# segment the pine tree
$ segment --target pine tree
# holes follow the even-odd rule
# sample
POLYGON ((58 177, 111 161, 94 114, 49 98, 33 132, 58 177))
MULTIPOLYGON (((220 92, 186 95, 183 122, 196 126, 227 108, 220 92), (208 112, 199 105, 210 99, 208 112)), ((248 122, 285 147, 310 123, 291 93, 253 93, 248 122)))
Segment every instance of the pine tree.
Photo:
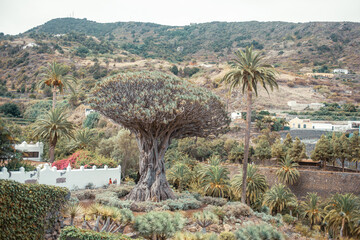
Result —
POLYGON ((332 160, 333 166, 335 166, 336 160, 340 158, 341 144, 339 138, 336 136, 335 131, 332 136, 331 142, 330 142, 332 150, 332 157, 333 155, 332 160))
POLYGON ((256 146, 255 152, 255 156, 259 158, 261 160, 270 159, 271 157, 271 149, 269 141, 266 138, 262 137, 259 141, 256 146))
POLYGON ((285 149, 283 149, 285 153, 290 149, 291 149, 293 145, 293 141, 291 136, 289 132, 286 136, 285 140, 283 142, 283 148, 285 149))
POLYGON ((273 145, 272 145, 271 149, 271 153, 272 157, 276 158, 278 160, 285 156, 285 153, 283 149, 283 144, 282 144, 280 139, 277 139, 273 145))
POLYGON ((359 132, 355 132, 350 139, 350 156, 350 160, 356 163, 356 170, 358 173, 358 163, 360 160, 360 137, 358 133, 359 132))
POLYGON ((342 165, 342 169, 343 173, 344 171, 345 160, 349 159, 350 155, 349 146, 349 141, 345 134, 345 132, 339 139, 341 144, 340 153, 340 158, 342 165))
POLYGON ((296 136, 295 142, 293 144, 292 149, 291 147, 288 151, 288 153, 293 160, 297 162, 300 161, 300 157, 303 150, 303 147, 301 142, 299 138, 297 137, 296 136))
POLYGON ((317 143, 316 142, 315 148, 311 155, 311 159, 317 161, 321 161, 324 169, 326 168, 326 162, 330 162, 332 160, 331 147, 330 142, 323 134, 317 143))
POLYGON ((303 159, 307 159, 308 158, 306 154, 306 147, 304 143, 302 143, 302 150, 300 156, 300 160, 303 159))

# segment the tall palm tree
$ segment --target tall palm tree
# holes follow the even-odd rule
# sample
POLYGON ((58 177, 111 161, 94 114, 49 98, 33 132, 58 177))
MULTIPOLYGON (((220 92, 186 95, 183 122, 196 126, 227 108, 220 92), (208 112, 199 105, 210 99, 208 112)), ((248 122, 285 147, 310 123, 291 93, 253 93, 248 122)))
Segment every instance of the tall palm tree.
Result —
POLYGON ((316 194, 318 193, 308 193, 306 197, 306 200, 301 203, 301 210, 302 208, 301 214, 303 218, 309 219, 310 223, 310 228, 312 231, 314 225, 318 223, 321 223, 323 216, 323 209, 321 208, 321 204, 320 197, 316 194))
POLYGON ((72 123, 67 120, 67 114, 63 109, 59 108, 55 108, 39 119, 34 123, 35 126, 33 132, 34 137, 42 138, 48 140, 50 146, 49 150, 50 162, 54 162, 55 149, 58 139, 64 137, 68 139, 73 138, 73 133, 74 127, 72 123))
POLYGON ((292 184, 296 183, 300 175, 299 171, 295 168, 300 165, 292 160, 294 159, 292 159, 288 154, 286 157, 282 158, 280 163, 280 167, 276 173, 276 174, 278 177, 279 181, 283 182, 283 183, 292 185, 292 184))
POLYGON ((66 69, 60 64, 55 61, 51 62, 53 63, 48 63, 48 66, 41 69, 44 72, 39 75, 40 79, 38 83, 38 89, 41 89, 46 85, 52 88, 53 98, 53 102, 52 106, 53 110, 55 109, 56 99, 56 93, 57 89, 59 90, 60 94, 63 93, 64 89, 68 88, 73 92, 75 92, 73 87, 70 82, 72 82, 76 83, 77 81, 74 77, 70 76, 65 76, 66 74, 66 69))
MULTIPOLYGON (((247 192, 246 190, 247 202, 249 204, 253 204, 259 198, 260 198, 263 193, 268 189, 268 185, 267 183, 264 175, 258 173, 258 170, 255 164, 249 164, 247 170, 247 192)), ((241 193, 243 184, 242 174, 240 173, 236 175, 235 175, 231 182, 232 186, 233 189, 236 194, 241 193)))
POLYGON ((263 64, 263 57, 261 56, 261 52, 257 52, 253 51, 253 47, 247 47, 244 52, 241 50, 236 51, 235 54, 232 65, 233 70, 226 74, 221 81, 227 84, 230 84, 230 92, 235 88, 241 88, 243 95, 246 91, 247 97, 247 107, 245 141, 244 155, 243 168, 243 188, 241 201, 245 204, 246 194, 246 180, 249 150, 251 120, 252 100, 253 91, 258 96, 257 84, 261 85, 268 93, 268 86, 271 90, 278 87, 275 76, 276 76, 276 71, 272 66, 263 64))
POLYGON ((271 189, 266 192, 264 196, 264 200, 263 205, 265 205, 269 207, 271 213, 280 213, 287 208, 291 206, 296 204, 297 201, 295 196, 291 191, 289 188, 282 184, 278 184, 271 187, 271 189))
POLYGON ((356 223, 360 215, 359 199, 352 194, 348 193, 349 194, 335 194, 329 203, 325 208, 326 215, 324 220, 327 224, 328 229, 332 231, 335 234, 339 234, 340 238, 347 236, 350 236, 351 232, 354 231, 354 227, 358 224, 356 223))

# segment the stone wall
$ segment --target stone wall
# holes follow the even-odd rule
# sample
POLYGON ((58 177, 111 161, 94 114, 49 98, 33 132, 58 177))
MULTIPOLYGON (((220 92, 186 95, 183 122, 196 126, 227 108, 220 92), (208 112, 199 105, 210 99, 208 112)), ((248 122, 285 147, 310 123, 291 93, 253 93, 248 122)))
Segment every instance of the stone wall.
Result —
MULTIPOLYGON (((322 197, 326 198, 336 193, 352 193, 356 195, 360 195, 360 173, 355 173, 323 171, 318 171, 303 169, 299 169, 300 175, 299 181, 290 188, 295 195, 299 198, 304 197, 309 192, 314 192, 318 193, 322 197)), ((265 175, 269 185, 271 186, 275 184, 279 183, 276 174, 278 168, 274 167, 258 167, 261 174, 265 175)), ((228 169, 230 169, 231 175, 238 173, 238 167, 232 167, 228 169)))

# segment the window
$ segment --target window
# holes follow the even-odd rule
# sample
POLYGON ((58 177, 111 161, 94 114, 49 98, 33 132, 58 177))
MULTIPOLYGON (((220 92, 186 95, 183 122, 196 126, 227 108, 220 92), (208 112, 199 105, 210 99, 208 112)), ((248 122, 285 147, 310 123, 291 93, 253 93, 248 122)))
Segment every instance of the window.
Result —
POLYGON ((305 125, 304 123, 303 128, 306 129, 306 124, 305 125))
POLYGON ((38 158, 39 156, 39 152, 24 152, 23 155, 24 158, 38 158))
POLYGON ((301 124, 298 124, 298 128, 301 128, 301 124))

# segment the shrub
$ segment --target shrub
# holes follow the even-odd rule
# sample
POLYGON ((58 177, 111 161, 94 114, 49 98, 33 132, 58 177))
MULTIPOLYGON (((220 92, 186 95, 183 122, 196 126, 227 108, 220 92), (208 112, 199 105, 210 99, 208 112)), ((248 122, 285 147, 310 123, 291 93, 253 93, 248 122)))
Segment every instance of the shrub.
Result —
POLYGON ((259 213, 260 212, 254 212, 254 216, 255 216, 262 219, 264 221, 268 223, 274 224, 276 223, 277 225, 281 225, 283 224, 282 219, 282 215, 280 214, 275 215, 277 216, 273 216, 263 212, 259 213))
POLYGON ((81 200, 90 199, 95 199, 95 192, 92 191, 88 189, 84 190, 80 190, 75 192, 72 192, 72 196, 75 198, 76 198, 81 201, 81 200))
POLYGON ((194 233, 186 232, 177 232, 174 237, 173 239, 176 240, 212 240, 217 240, 218 238, 216 234, 214 233, 202 233, 198 232, 194 233))
POLYGON ((124 197, 125 196, 131 191, 134 186, 129 185, 127 184, 115 185, 113 184, 108 187, 107 191, 115 192, 116 193, 118 198, 124 197))
POLYGON ((100 119, 100 114, 97 112, 93 112, 88 115, 87 116, 83 123, 83 127, 85 128, 89 128, 90 129, 95 128, 100 119))
POLYGON ((283 222, 287 223, 288 224, 294 224, 297 220, 297 218, 292 216, 288 214, 286 214, 282 216, 283 222))
POLYGON ((21 113, 20 109, 18 105, 14 103, 6 103, 0 106, 0 112, 4 113, 4 115, 12 117, 21 117, 21 113))
POLYGON ((224 212, 226 217, 232 217, 239 218, 242 216, 248 216, 253 215, 253 212, 251 208, 245 204, 238 202, 230 202, 223 206, 222 209, 224 212))
POLYGON ((64 169, 69 165, 69 163, 72 168, 80 168, 78 167, 83 166, 86 168, 90 168, 93 166, 100 168, 104 167, 106 164, 109 168, 113 168, 118 166, 117 165, 113 159, 104 157, 96 153, 90 151, 84 150, 79 150, 67 158, 65 159, 55 161, 52 165, 57 167, 57 169, 64 169))
POLYGON ((218 206, 223 206, 227 203, 227 199, 223 198, 220 198, 214 197, 205 196, 201 198, 201 202, 204 204, 218 206))
POLYGON ((209 205, 203 209, 205 210, 203 211, 210 211, 214 213, 216 215, 217 215, 220 220, 223 220, 225 216, 225 212, 223 211, 222 207, 215 206, 211 205, 209 205))
POLYGON ((134 228, 139 234, 145 238, 150 239, 155 238, 160 240, 164 240, 173 236, 177 231, 181 231, 183 228, 186 220, 178 213, 176 213, 173 215, 167 212, 149 212, 149 213, 139 216, 135 218, 134 228))
POLYGON ((234 233, 230 232, 221 232, 218 239, 221 240, 235 240, 236 238, 234 233))
POLYGON ((69 191, 65 188, 51 186, 40 184, 23 184, 8 180, 0 180, 0 234, 0 239, 7 239, 11 240, 24 239, 24 235, 28 239, 43 239, 45 232, 49 229, 53 229, 56 219, 59 217, 61 208, 63 207, 69 195, 69 191))
POLYGON ((241 240, 255 239, 260 240, 281 240, 285 239, 283 235, 277 229, 270 225, 266 224, 253 225, 251 224, 239 229, 235 233, 235 235, 236 239, 241 240))
POLYGON ((60 236, 60 240, 69 240, 73 239, 80 240, 87 240, 91 239, 98 240, 96 239, 107 240, 122 240, 122 239, 126 240, 130 240, 131 238, 121 234, 113 234, 105 232, 98 232, 90 230, 80 229, 76 227, 72 226, 69 226, 64 228, 61 232, 60 236))
POLYGON ((36 169, 36 168, 29 163, 26 162, 21 160, 21 159, 14 158, 14 159, 9 160, 6 165, 3 166, 6 167, 8 171, 18 171, 22 166, 25 170, 26 171, 32 171, 36 169))

